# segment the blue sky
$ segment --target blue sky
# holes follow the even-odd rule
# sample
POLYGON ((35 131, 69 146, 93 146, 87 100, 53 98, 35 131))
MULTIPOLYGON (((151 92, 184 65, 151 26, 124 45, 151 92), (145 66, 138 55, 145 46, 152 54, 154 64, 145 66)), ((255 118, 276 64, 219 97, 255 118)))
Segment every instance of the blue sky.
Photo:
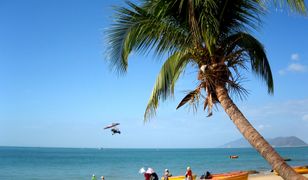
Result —
MULTIPOLYGON (((102 147, 127 148, 140 147, 149 148, 182 147, 186 148, 195 147, 214 147, 242 137, 221 108, 214 112, 214 116, 206 119, 206 113, 202 111, 194 113, 187 107, 175 111, 176 106, 186 91, 194 88, 196 83, 194 71, 187 71, 182 79, 177 83, 175 98, 161 104, 156 117, 148 123, 143 124, 143 114, 162 61, 156 61, 153 57, 134 54, 130 56, 129 69, 126 75, 120 77, 110 70, 107 62, 105 32, 112 22, 112 6, 124 3, 120 0, 94 0, 90 1, 82 0, 30 0, 26 1, 18 0, 2 0, 0 6, 0 145, 5 146, 75 147, 102 147), (121 123, 122 134, 113 136, 102 127, 116 121, 121 123)), ((255 35, 265 46, 272 70, 275 84, 275 96, 269 96, 265 87, 259 79, 247 74, 248 79, 244 84, 250 93, 247 99, 243 101, 234 100, 238 106, 256 128, 266 137, 289 136, 294 135, 308 142, 307 130, 308 126, 308 85, 307 81, 308 69, 308 18, 289 13, 280 9, 275 9, 264 18, 264 24, 255 35)))

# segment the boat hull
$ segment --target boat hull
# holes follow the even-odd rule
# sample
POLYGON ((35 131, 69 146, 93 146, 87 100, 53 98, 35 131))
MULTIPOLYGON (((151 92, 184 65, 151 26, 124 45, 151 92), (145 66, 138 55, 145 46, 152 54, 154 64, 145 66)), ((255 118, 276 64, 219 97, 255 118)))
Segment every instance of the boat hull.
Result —
POLYGON ((248 172, 230 172, 230 173, 214 174, 212 174, 212 178, 210 179, 221 180, 247 180, 248 178, 248 172))
MULTIPOLYGON (((295 166, 297 167, 292 167, 297 173, 302 174, 308 174, 308 166, 295 166)), ((278 175, 279 175, 278 172, 274 171, 275 174, 278 175)))
MULTIPOLYGON (((184 176, 172 176, 167 178, 169 179, 167 180, 185 180, 186 177, 184 176)), ((193 180, 197 180, 196 176, 197 177, 198 176, 194 175, 193 176, 193 180)), ((160 178, 163 180, 164 180, 164 177, 160 178)))
POLYGON ((296 166, 298 167, 293 167, 293 168, 297 173, 302 174, 308 174, 308 166, 296 166))
POLYGON ((302 174, 308 174, 308 168, 303 169, 305 168, 301 169, 294 169, 297 173, 302 174))

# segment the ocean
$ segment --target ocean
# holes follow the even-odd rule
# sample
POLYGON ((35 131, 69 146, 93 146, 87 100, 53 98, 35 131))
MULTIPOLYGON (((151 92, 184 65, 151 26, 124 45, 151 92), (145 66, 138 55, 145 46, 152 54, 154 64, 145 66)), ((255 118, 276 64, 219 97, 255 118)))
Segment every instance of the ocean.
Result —
MULTIPOLYGON (((174 175, 179 175, 184 174, 187 166, 191 167, 194 174, 200 175, 207 171, 214 173, 242 170, 255 170, 265 172, 269 172, 271 168, 268 164, 254 149, 248 148, 231 148, 225 149, 221 148, 193 149, 101 149, 79 148, 41 148, 19 147, 0 147, 0 180, 22 179, 23 180, 58 180, 62 179, 71 180, 91 180, 92 174, 96 175, 98 180, 100 176, 104 175, 106 180, 142 180, 143 176, 137 172, 142 168, 152 167, 160 177, 166 167, 174 175), (239 159, 230 159, 229 155, 238 155, 239 159)), ((308 165, 308 147, 298 147, 294 148, 276 148, 283 158, 292 158, 287 162, 291 165, 308 165)))

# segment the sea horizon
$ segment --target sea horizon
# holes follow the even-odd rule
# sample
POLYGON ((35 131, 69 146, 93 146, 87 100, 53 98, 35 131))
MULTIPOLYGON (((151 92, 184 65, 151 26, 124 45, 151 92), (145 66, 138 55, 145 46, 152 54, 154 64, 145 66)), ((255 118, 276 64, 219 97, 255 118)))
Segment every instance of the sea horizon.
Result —
MULTIPOLYGON (((23 179, 27 180, 34 179, 54 180, 59 179, 75 179, 79 180, 90 179, 93 173, 98 177, 104 176, 109 180, 121 180, 125 174, 125 179, 129 180, 144 179, 138 172, 141 167, 151 167, 161 176, 165 168, 169 168, 173 175, 179 175, 184 174, 187 166, 190 166, 195 174, 199 177, 206 171, 213 173, 218 173, 234 171, 249 171, 254 170, 263 173, 270 173, 271 167, 253 148, 183 148, 179 149, 155 148, 64 148, 51 147, 49 148, 43 147, 24 147, 0 146, 0 179, 23 179), (239 159, 230 159, 229 155, 238 155, 239 159)), ((292 159, 288 162, 291 166, 304 165, 308 165, 308 147, 302 147, 286 148, 275 148, 283 156, 292 159)))
MULTIPOLYGON (((252 147, 175 147, 177 148, 169 147, 127 147, 129 148, 125 147, 71 147, 53 146, 15 146, 0 145, 0 148, 6 148, 4 147, 11 148, 9 147, 14 148, 61 148, 66 149, 64 148, 71 149, 154 149, 152 150, 159 149, 255 149, 252 147)), ((305 145, 301 146, 271 146, 274 148, 293 148, 308 147, 308 145, 305 145)))

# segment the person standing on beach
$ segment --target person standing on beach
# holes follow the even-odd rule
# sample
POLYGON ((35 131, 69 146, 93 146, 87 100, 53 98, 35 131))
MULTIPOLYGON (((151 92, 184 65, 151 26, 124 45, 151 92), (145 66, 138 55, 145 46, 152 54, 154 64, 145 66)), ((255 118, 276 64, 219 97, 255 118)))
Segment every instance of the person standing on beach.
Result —
POLYGON ((93 174, 91 180, 97 180, 96 176, 93 174))
POLYGON ((151 168, 148 168, 146 172, 148 174, 150 174, 150 180, 159 180, 158 176, 155 171, 151 168))
POLYGON ((156 172, 155 172, 151 174, 150 180, 159 180, 158 175, 157 176, 156 172))
POLYGON ((185 174, 186 180, 193 180, 192 175, 192 171, 190 167, 188 166, 185 174))
POLYGON ((151 174, 148 173, 146 172, 145 171, 144 176, 145 180, 150 180, 151 174))
POLYGON ((164 176, 164 180, 168 180, 170 176, 171 178, 172 174, 168 171, 170 170, 166 169, 165 168, 164 176))
POLYGON ((144 168, 141 168, 139 171, 139 173, 144 175, 145 180, 150 180, 151 174, 150 175, 147 171, 146 172, 144 168))

